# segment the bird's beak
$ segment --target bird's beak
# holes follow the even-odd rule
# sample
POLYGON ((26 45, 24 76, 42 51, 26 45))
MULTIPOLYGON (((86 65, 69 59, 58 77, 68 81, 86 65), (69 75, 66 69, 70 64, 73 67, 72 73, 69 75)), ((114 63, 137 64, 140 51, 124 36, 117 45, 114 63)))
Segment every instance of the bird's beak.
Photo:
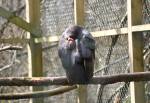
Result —
POLYGON ((68 36, 65 37, 65 38, 69 44, 72 44, 75 40, 72 38, 68 36))
POLYGON ((75 40, 71 37, 67 35, 64 36, 65 40, 69 41, 73 41, 75 40))
POLYGON ((74 39, 70 37, 68 37, 67 40, 70 41, 74 41, 74 39))
POLYGON ((68 40, 67 38, 69 44, 72 44, 75 40, 73 38, 69 37, 68 36, 68 40))

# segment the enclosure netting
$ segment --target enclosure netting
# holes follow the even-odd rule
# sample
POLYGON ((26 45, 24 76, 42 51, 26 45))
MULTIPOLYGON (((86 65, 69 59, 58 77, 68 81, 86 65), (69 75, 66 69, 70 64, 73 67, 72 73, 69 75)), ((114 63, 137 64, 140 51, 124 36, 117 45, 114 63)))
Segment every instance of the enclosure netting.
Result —
MULTIPOLYGON (((127 73, 129 72, 129 68, 128 45, 128 39, 126 34, 123 35, 103 37, 95 38, 96 42, 96 55, 95 70, 95 74, 96 76, 105 75, 110 75, 123 73, 127 73)), ((126 27, 127 23, 127 4, 126 6, 127 1, 125 0, 85 0, 85 22, 84 26, 88 31, 92 32, 102 30, 126 27)), ((42 15, 42 26, 44 35, 61 35, 62 33, 68 25, 73 24, 74 24, 74 13, 73 8, 74 4, 73 0, 43 0, 41 7, 42 15)), ((129 101, 130 101, 129 83, 114 83, 116 84, 106 85, 89 85, 88 88, 88 103, 112 103, 117 100, 122 102, 125 103, 129 101)), ((44 65, 47 72, 46 72, 48 76, 57 76, 64 75, 61 64, 58 58, 57 51, 57 43, 53 43, 49 44, 46 43, 42 45, 44 46, 51 45, 51 48, 44 52, 44 55, 48 55, 42 60, 46 61, 44 65)), ((150 12, 150 2, 149 0, 145 0, 145 2, 143 2, 143 9, 144 7, 143 14, 143 23, 148 23, 150 22, 149 18, 150 12)), ((62 95, 55 98, 67 98, 67 102, 66 100, 65 103, 73 103, 77 102, 71 98, 76 98, 76 93, 72 92, 71 91, 71 95, 62 95)), ((54 100, 56 99, 49 98, 49 100, 53 101, 53 103, 58 102, 54 100)), ((147 35, 148 37, 148 34, 144 34, 147 35)), ((149 98, 146 99, 149 100, 149 98)))
MULTIPOLYGON (((94 75, 97 76, 106 75, 110 75, 124 73, 128 73, 129 71, 128 43, 128 37, 125 33, 121 35, 113 36, 106 36, 95 38, 96 42, 96 55, 94 75)), ((109 29, 119 28, 126 27, 127 23, 127 16, 126 9, 127 5, 126 4, 127 0, 85 0, 85 23, 84 25, 87 30, 91 32, 109 29)), ((57 35, 61 35, 67 26, 74 23, 74 4, 73 0, 41 0, 41 25, 43 33, 43 36, 57 35)), ((112 103, 115 101, 119 101, 122 103, 126 103, 130 102, 129 83, 125 83, 118 83, 107 85, 88 85, 88 103, 112 103)), ((7 76, 5 77, 12 76, 27 76, 28 69, 27 62, 27 54, 26 50, 17 52, 15 51, 7 51, 3 56, 4 52, 0 52, 1 57, 0 59, 1 61, 0 66, 11 63, 12 60, 13 62, 11 67, 2 71, 0 69, 0 76, 2 77, 7 76)), ((58 42, 49 43, 43 43, 43 56, 44 76, 60 76, 65 75, 65 71, 62 68, 62 66, 58 56, 57 50, 58 42)), ((0 18, 0 34, 1 32, 0 38, 17 37, 15 36, 23 37, 25 33, 24 31, 18 32, 20 29, 9 22, 8 24, 6 19, 0 18)), ((45 103, 77 103, 77 91, 73 89, 73 91, 65 93, 61 95, 45 98, 45 103)), ((24 0, 22 0, 24 2, 20 2, 21 0, 1 0, 0 3, 4 3, 7 5, 0 5, 8 10, 17 12, 17 14, 24 18, 25 14, 24 10, 25 4, 24 0), (15 8, 9 7, 15 4, 15 8), (22 11, 16 11, 21 8, 22 11)), ((145 72, 150 70, 150 38, 150 32, 144 32, 144 48, 143 53, 144 51, 145 72)), ((150 0, 143 0, 143 24, 150 23, 150 0)), ((0 90, 1 93, 12 92, 16 93, 17 92, 24 92, 28 91, 28 87, 17 88, 19 87, 1 87, 0 90)), ((145 95, 147 103, 150 101, 150 85, 148 81, 145 86, 146 90, 145 95)), ((28 103, 28 99, 24 100, 20 100, 12 101, 12 103, 28 103)), ((57 86, 50 86, 45 88, 45 90, 54 88, 57 86)), ((27 46, 24 44, 20 44, 20 43, 16 45, 20 45, 27 46)), ((5 46, 2 43, 0 46, 5 46)))

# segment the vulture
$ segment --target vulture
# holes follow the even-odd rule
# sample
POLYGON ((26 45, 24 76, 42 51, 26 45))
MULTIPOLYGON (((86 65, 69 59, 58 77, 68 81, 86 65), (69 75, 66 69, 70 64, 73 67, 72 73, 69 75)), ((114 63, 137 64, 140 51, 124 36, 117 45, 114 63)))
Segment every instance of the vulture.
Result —
POLYGON ((66 29, 62 34, 59 41, 58 50, 58 54, 61 61, 63 67, 66 73, 67 79, 69 83, 80 83, 85 84, 83 83, 88 83, 88 82, 93 76, 94 67, 95 53, 95 41, 91 34, 85 29, 83 27, 76 25, 72 25, 67 28, 66 29))

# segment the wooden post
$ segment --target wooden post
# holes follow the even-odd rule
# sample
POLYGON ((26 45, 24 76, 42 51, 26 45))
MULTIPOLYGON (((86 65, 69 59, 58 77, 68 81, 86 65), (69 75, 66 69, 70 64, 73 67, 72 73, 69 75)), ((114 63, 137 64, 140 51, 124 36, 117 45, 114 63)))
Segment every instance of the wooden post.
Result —
MULTIPOLYGON (((142 33, 138 32, 134 33, 132 33, 132 25, 140 25, 142 22, 142 0, 127 0, 127 4, 128 18, 128 36, 129 50, 130 66, 131 72, 140 72, 144 71, 143 58, 143 40, 142 33)), ((130 87, 131 99, 131 103, 145 103, 145 95, 144 82, 131 82, 130 87)))
MULTIPOLYGON (((83 26, 84 24, 84 0, 74 0, 74 11, 75 23, 76 25, 80 25, 83 26)), ((81 103, 87 103, 87 86, 85 85, 79 85, 78 88, 78 101, 76 102, 81 103)))
POLYGON ((84 0, 74 0, 74 12, 75 20, 75 24, 80 25, 82 25, 83 27, 84 23, 84 0))
MULTIPOLYGON (((29 70, 29 77, 41 77, 43 73, 42 64, 42 44, 40 43, 35 43, 34 38, 36 38, 41 37, 41 33, 37 34, 32 34, 28 33, 27 36, 28 39, 30 39, 30 41, 28 45, 28 54, 29 70)), ((26 13, 27 21, 30 22, 34 30, 35 29, 39 29, 40 32, 40 1, 42 0, 26 0, 26 13)), ((33 99, 29 102, 34 103, 43 103, 43 98, 39 98, 41 99, 33 99)), ((31 90, 34 91, 40 91, 44 89, 41 87, 31 87, 31 90)))

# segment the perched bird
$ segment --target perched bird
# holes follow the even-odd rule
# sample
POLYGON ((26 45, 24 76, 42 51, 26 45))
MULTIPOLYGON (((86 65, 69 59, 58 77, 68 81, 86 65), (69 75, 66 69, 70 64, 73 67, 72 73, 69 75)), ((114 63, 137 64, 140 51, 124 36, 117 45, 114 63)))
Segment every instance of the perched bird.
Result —
POLYGON ((59 43, 58 50, 58 54, 61 60, 62 64, 62 65, 64 68, 65 69, 67 78, 70 83, 86 83, 92 78, 94 69, 95 51, 95 41, 91 34, 85 29, 84 28, 80 26, 75 25, 73 26, 69 26, 62 34, 59 43))

